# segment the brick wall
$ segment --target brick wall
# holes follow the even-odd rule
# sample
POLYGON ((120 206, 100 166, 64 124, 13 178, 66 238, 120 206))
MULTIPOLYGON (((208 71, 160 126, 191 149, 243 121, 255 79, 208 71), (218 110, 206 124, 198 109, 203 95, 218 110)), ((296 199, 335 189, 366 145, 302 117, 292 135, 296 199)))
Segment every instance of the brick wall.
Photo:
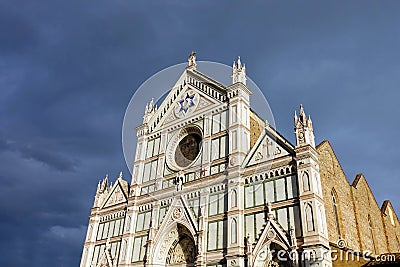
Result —
POLYGON ((329 142, 325 141, 316 147, 319 154, 320 164, 320 171, 329 235, 329 239, 332 245, 337 244, 339 236, 337 231, 332 199, 332 189, 337 196, 337 200, 339 212, 339 222, 341 234, 341 238, 345 240, 349 249, 362 252, 368 250, 377 254, 399 252, 400 248, 398 241, 400 238, 400 228, 399 221, 389 201, 385 201, 381 210, 365 178, 362 174, 357 175, 353 183, 350 184, 342 169, 338 160, 329 142), (370 218, 372 226, 372 239, 368 219, 370 218), (393 213, 390 216, 389 212, 393 213))

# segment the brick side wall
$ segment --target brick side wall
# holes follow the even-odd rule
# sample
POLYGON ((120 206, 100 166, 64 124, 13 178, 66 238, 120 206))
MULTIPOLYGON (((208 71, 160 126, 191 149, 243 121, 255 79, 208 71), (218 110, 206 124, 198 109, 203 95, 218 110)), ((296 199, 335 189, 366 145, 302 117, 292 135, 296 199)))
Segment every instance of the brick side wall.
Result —
POLYGON ((347 179, 335 155, 328 142, 324 142, 316 148, 319 153, 321 182, 323 191, 324 202, 326 213, 328 227, 329 239, 331 243, 337 244, 339 237, 336 226, 336 223, 333 210, 332 194, 332 190, 336 191, 337 197, 340 230, 342 235, 341 238, 347 242, 349 248, 358 251, 360 250, 359 236, 357 231, 356 224, 355 209, 354 209, 352 192, 347 179))
POLYGON ((387 238, 389 251, 391 253, 397 252, 400 253, 400 222, 399 222, 395 212, 390 202, 386 200, 383 206, 383 221, 387 238))
POLYGON ((350 185, 329 142, 325 141, 316 147, 319 154, 320 164, 320 172, 324 198, 329 235, 329 239, 332 244, 336 244, 339 238, 337 231, 331 194, 333 189, 337 197, 337 201, 339 209, 339 221, 342 237, 347 243, 349 249, 362 252, 368 250, 377 254, 399 252, 400 246, 397 240, 400 240, 400 227, 398 219, 392 207, 388 201, 384 203, 382 210, 378 205, 372 192, 364 176, 361 174, 357 176, 352 185, 350 185), (371 219, 373 240, 372 240, 368 221, 368 217, 371 219), (392 209, 392 214, 394 226, 390 217, 388 209, 392 209))

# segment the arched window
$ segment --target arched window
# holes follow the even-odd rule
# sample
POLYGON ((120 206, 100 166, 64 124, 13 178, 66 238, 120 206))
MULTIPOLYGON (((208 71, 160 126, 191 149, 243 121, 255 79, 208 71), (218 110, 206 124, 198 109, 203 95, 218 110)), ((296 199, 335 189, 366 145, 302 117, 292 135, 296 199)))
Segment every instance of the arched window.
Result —
POLYGON ((231 197, 231 207, 233 208, 237 207, 237 194, 236 190, 232 190, 231 197))
POLYGON ((303 188, 304 191, 310 191, 310 185, 309 174, 306 172, 304 172, 302 176, 303 188))
POLYGON ((338 205, 335 192, 336 191, 332 190, 331 195, 332 199, 333 211, 334 219, 337 233, 339 237, 341 237, 341 233, 340 229, 339 218, 338 205))
POLYGON ((377 253, 374 237, 373 232, 373 228, 370 215, 368 215, 368 225, 370 233, 370 237, 372 241, 374 250, 374 253, 377 254, 377 253))
POLYGON ((312 206, 309 204, 307 204, 305 208, 306 222, 307 230, 308 232, 316 230, 315 229, 314 224, 313 213, 312 206))
POLYGON ((237 242, 237 223, 235 219, 232 219, 231 224, 231 242, 232 244, 236 244, 237 242))

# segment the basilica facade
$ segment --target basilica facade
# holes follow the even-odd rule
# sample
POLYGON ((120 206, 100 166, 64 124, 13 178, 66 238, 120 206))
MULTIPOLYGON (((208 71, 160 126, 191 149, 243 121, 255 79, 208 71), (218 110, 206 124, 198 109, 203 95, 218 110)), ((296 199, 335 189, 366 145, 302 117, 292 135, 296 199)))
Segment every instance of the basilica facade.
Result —
POLYGON ((246 267, 261 266, 362 266, 381 256, 400 252, 400 228, 399 221, 390 202, 386 201, 379 207, 364 176, 359 174, 352 184, 349 183, 328 141, 315 145, 312 122, 302 106, 294 117, 296 143, 292 144, 252 110, 250 98, 252 91, 246 86, 246 70, 239 58, 232 68, 232 84, 224 85, 197 70, 195 53, 189 56, 188 65, 159 107, 151 102, 145 107, 143 123, 136 128, 137 146, 131 181, 127 182, 121 174, 112 185, 106 176, 98 185, 90 216, 80 267, 123 266, 213 266, 217 267, 230 266, 246 267), (349 254, 350 258, 344 258, 339 254, 349 254))

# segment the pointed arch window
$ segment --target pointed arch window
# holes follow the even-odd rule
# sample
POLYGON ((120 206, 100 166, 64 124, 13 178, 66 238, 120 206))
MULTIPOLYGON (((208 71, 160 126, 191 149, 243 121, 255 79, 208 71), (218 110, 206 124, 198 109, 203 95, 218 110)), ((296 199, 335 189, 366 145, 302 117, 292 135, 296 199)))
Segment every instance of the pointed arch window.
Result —
POLYGON ((237 223, 236 219, 233 218, 231 222, 231 242, 232 244, 236 244, 237 242, 237 223))
POLYGON ((374 250, 374 253, 377 254, 376 246, 374 238, 373 229, 373 228, 370 215, 368 215, 368 225, 370 233, 370 237, 372 241, 374 250))
POLYGON ((305 211, 306 218, 306 222, 307 230, 308 232, 315 231, 314 221, 313 214, 313 210, 311 205, 310 204, 306 204, 305 211))
POLYGON ((335 224, 337 233, 340 238, 341 236, 341 232, 340 228, 339 219, 338 204, 336 194, 334 190, 332 190, 331 195, 333 208, 333 212, 335 224))
POLYGON ((309 174, 306 172, 304 172, 302 176, 303 188, 304 191, 310 191, 310 185, 309 174))
POLYGON ((231 197, 231 207, 233 208, 237 207, 237 194, 236 190, 232 190, 231 197))

